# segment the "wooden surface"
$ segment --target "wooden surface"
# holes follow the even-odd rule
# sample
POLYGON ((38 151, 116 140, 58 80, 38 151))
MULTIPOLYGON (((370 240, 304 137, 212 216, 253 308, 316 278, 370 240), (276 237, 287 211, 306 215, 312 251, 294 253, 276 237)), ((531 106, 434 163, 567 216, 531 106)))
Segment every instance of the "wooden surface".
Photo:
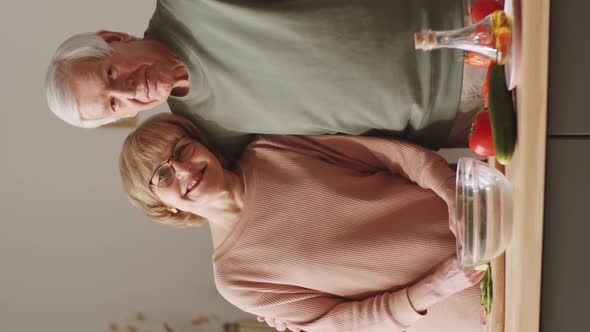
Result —
POLYGON ((501 332, 505 331, 505 292, 504 294, 505 286, 505 255, 502 255, 491 262, 493 286, 492 288, 493 300, 492 304, 491 315, 488 319, 487 326, 487 332, 501 332))
MULTIPOLYGON (((505 254, 505 315, 504 322, 505 332, 539 332, 541 280, 543 218, 544 204, 546 132, 547 103, 548 50, 549 44, 549 0, 522 0, 522 48, 521 77, 517 90, 518 141, 514 159, 506 168, 506 173, 513 185, 514 195, 514 229, 511 243, 505 254)), ((499 328, 493 332, 503 332, 499 328)))

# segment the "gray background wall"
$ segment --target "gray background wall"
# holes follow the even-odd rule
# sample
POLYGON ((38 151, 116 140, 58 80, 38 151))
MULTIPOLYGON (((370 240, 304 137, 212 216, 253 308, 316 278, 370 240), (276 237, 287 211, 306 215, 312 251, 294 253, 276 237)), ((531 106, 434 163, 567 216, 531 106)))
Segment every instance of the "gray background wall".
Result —
MULTIPOLYGON (((117 163, 120 144, 130 130, 124 129, 81 130, 62 123, 48 111, 43 94, 43 80, 48 60, 58 45, 71 34, 105 28, 124 31, 141 36, 155 6, 154 0, 54 0, 48 1, 30 0, 26 1, 1 1, 0 11, 1 61, 0 154, 0 331, 31 332, 108 331, 109 322, 132 322, 136 311, 143 311, 149 320, 168 320, 177 331, 221 331, 221 321, 212 320, 210 324, 192 328, 188 322, 197 316, 215 314, 224 320, 232 320, 245 315, 225 302, 214 289, 210 257, 212 250, 207 229, 179 230, 150 222, 141 212, 130 205, 119 183, 117 163)), ((154 327, 148 331, 162 331, 154 327)))
POLYGON ((583 37, 589 32, 587 14, 590 10, 590 2, 573 0, 551 1, 549 67, 548 122, 545 204, 545 214, 543 238, 543 253, 541 307, 541 332, 566 331, 588 331, 588 300, 590 296, 590 288, 588 284, 590 243, 587 238, 590 231, 588 210, 590 179, 590 112, 588 104, 587 81, 590 74, 587 55, 590 50, 590 41, 583 37))
MULTIPOLYGON (((212 252, 209 233, 206 229, 179 230, 150 222, 141 212, 130 205, 119 184, 117 162, 120 145, 129 129, 83 130, 65 125, 48 111, 43 94, 43 79, 49 58, 64 39, 74 33, 107 29, 118 30, 141 36, 155 5, 153 0, 115 0, 85 1, 81 0, 23 1, 3 1, 0 10, 0 70, 1 115, 0 128, 1 159, 0 171, 0 331, 87 332, 108 331, 110 322, 116 322, 121 326, 134 322, 135 312, 142 311, 148 319, 148 331, 161 331, 156 324, 166 319, 178 331, 221 331, 221 321, 249 317, 226 303, 214 289, 210 256, 212 252), (222 319, 192 328, 188 322, 195 317, 213 314, 222 319)), ((449 155, 451 159, 464 152, 454 151, 449 155)), ((166 106, 156 111, 168 111, 166 106)))

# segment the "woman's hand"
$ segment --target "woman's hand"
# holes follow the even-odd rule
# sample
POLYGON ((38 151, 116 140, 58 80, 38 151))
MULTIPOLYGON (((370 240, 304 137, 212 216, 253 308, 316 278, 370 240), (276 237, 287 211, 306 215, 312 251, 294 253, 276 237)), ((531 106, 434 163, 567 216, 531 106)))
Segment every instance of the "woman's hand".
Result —
POLYGON ((456 192, 456 176, 447 179, 441 185, 441 197, 446 203, 448 208, 449 220, 449 227, 452 233, 457 237, 455 216, 456 208, 455 196, 456 192))
POLYGON ((485 271, 481 271, 469 269, 461 269, 458 264, 457 258, 454 254, 452 257, 448 258, 444 261, 429 275, 414 285, 408 288, 408 297, 415 310, 419 312, 423 312, 433 305, 456 293, 468 288, 480 282, 485 275, 485 271))
POLYGON ((284 321, 272 318, 267 317, 257 316, 257 320, 260 322, 265 322, 271 327, 275 328, 279 331, 286 331, 287 329, 293 332, 300 332, 301 330, 297 328, 285 323, 284 321))

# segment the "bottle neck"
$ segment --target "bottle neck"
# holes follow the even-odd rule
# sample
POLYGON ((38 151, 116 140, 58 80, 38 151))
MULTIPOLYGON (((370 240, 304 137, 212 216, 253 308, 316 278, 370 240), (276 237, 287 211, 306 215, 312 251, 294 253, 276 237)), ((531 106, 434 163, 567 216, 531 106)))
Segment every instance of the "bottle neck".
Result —
POLYGON ((499 63, 503 63, 507 55, 499 52, 495 34, 496 22, 499 15, 504 18, 505 14, 502 12, 497 12, 487 16, 486 18, 474 24, 459 29, 440 31, 436 31, 430 30, 418 32, 414 35, 416 49, 428 51, 436 49, 446 48, 459 49, 467 51, 472 51, 486 56, 499 63))

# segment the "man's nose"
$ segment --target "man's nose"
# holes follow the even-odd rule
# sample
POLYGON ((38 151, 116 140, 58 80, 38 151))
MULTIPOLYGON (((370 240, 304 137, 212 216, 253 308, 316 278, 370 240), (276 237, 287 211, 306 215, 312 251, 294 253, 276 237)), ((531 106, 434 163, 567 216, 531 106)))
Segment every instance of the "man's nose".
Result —
POLYGON ((120 79, 115 82, 111 87, 111 93, 116 96, 122 98, 128 98, 130 99, 135 98, 137 89, 137 80, 132 76, 120 79))

